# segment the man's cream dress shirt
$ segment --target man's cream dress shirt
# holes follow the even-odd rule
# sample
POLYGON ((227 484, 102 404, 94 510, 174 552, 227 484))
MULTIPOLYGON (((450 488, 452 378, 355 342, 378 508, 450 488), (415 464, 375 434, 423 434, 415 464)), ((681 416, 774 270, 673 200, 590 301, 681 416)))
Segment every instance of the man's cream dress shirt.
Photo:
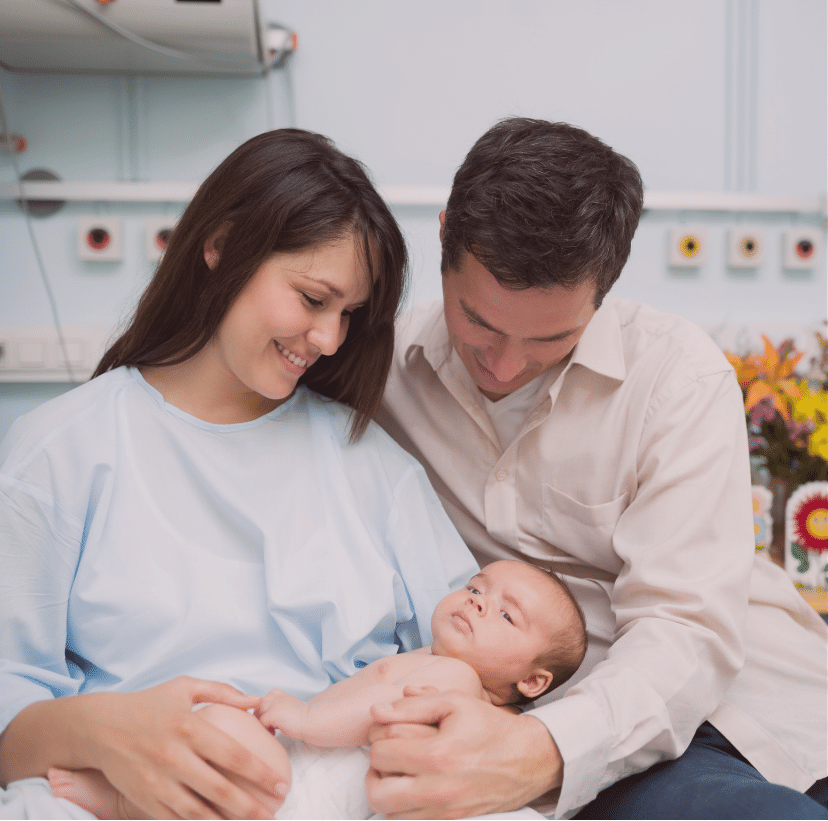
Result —
POLYGON ((564 779, 555 815, 570 815, 616 780, 683 753, 699 724, 709 719, 767 779, 804 791, 826 774, 826 625, 801 597, 782 570, 754 550, 748 452, 742 396, 731 367, 711 339, 692 323, 629 301, 608 297, 590 322, 562 372, 544 380, 516 439, 504 449, 490 423, 482 398, 450 345, 440 303, 419 308, 401 322, 381 424, 424 465, 449 515, 482 564, 501 558, 522 558, 563 573, 586 612, 591 648, 579 675, 531 713, 546 724, 564 757, 564 779))

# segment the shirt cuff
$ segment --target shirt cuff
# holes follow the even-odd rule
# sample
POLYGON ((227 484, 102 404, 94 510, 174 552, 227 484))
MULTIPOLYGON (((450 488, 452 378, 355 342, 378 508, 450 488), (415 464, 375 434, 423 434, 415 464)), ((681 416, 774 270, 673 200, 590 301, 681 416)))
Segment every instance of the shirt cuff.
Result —
POLYGON ((595 703, 586 695, 576 694, 524 713, 538 719, 547 727, 557 746, 564 762, 563 781, 554 814, 555 818, 569 817, 593 799, 598 793, 608 765, 610 731, 595 703))

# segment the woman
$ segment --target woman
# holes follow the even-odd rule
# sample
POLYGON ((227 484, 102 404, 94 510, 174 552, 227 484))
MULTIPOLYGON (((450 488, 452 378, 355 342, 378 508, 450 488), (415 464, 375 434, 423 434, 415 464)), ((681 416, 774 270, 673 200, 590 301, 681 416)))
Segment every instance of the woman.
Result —
POLYGON ((430 614, 439 599, 476 569, 418 466, 370 421, 380 401, 392 353, 393 321, 403 289, 406 254, 401 232, 360 166, 320 136, 295 129, 260 134, 236 150, 207 178, 186 210, 128 328, 104 355, 93 380, 19 419, 0 449, 0 724, 0 783, 45 774, 50 766, 97 769, 144 811, 156 817, 265 817, 266 808, 224 776, 234 773, 279 796, 278 774, 199 716, 192 705, 209 700, 249 710, 273 685, 306 699, 382 656, 428 643, 430 614))

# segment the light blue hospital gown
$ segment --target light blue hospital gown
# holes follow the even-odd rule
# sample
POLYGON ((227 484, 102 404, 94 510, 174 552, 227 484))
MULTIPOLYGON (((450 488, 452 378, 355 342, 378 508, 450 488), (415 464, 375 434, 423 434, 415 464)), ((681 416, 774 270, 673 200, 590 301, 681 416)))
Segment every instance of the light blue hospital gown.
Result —
POLYGON ((47 698, 108 689, 133 692, 184 674, 229 683, 250 694, 262 694, 276 686, 306 699, 380 657, 430 642, 430 615, 437 601, 476 572, 474 561, 443 510, 421 467, 374 424, 355 446, 347 442, 350 410, 300 387, 289 401, 256 421, 231 425, 207 424, 171 406, 132 368, 119 368, 41 406, 17 421, 0 449, 0 731, 25 705, 47 698))

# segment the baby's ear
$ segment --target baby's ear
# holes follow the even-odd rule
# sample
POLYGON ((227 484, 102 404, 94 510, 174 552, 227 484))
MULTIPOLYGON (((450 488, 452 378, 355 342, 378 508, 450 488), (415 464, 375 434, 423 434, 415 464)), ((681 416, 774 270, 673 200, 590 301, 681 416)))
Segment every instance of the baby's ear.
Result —
POLYGON ((516 684, 518 691, 525 697, 531 699, 535 698, 548 689, 553 680, 553 674, 545 669, 537 668, 523 680, 516 684))

